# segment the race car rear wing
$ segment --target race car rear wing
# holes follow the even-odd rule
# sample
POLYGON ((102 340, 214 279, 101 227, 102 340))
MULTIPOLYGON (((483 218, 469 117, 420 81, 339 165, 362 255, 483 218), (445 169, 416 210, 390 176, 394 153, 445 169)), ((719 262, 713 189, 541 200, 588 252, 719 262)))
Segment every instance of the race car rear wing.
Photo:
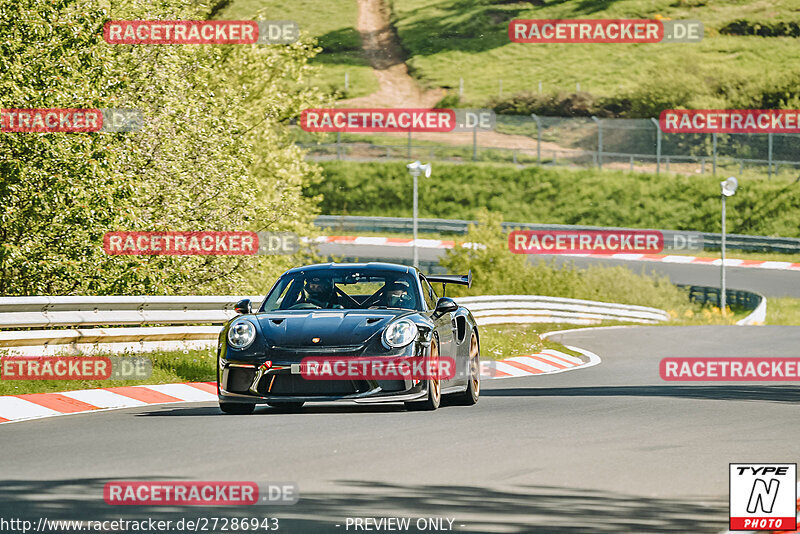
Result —
POLYGON ((451 283, 462 285, 465 285, 469 288, 472 282, 472 277, 471 270, 469 270, 467 275, 432 275, 426 276, 427 280, 432 283, 443 283, 443 296, 446 296, 446 284, 451 283))

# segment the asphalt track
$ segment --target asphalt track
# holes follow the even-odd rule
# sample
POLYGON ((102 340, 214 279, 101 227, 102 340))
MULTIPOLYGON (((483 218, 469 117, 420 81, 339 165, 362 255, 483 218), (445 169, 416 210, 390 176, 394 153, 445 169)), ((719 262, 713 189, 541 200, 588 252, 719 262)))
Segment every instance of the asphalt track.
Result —
POLYGON ((793 462, 798 461, 800 388, 781 384, 665 383, 658 376, 658 362, 664 356, 798 356, 800 327, 708 327, 641 327, 585 330, 558 335, 555 340, 593 351, 603 359, 601 365, 564 373, 484 382, 483 397, 475 407, 445 407, 433 413, 407 412, 396 406, 373 407, 344 404, 305 407, 299 414, 284 414, 265 407, 248 416, 224 416, 213 403, 154 406, 46 419, 1 426, 0 517, 98 520, 124 518, 280 517, 280 532, 357 532, 345 526, 347 517, 451 518, 459 532, 720 532, 727 526, 728 462, 793 462), (293 481, 299 485, 300 503, 290 506, 231 508, 110 506, 102 500, 103 483, 112 480, 154 480, 243 480, 259 482, 293 481))
MULTIPOLYGON (((714 286, 718 287, 720 282, 720 267, 700 264, 677 264, 616 260, 603 258, 573 257, 545 255, 532 255, 529 260, 533 262, 542 260, 549 261, 554 259, 559 264, 573 262, 578 267, 585 267, 589 265, 623 265, 636 272, 645 272, 668 276, 673 283, 684 284, 714 286)), ((800 272, 737 267, 726 267, 727 286, 732 289, 750 290, 771 297, 800 297, 800 272)), ((394 246, 323 244, 318 246, 322 255, 335 255, 351 258, 381 258, 385 261, 408 260, 412 259, 412 249, 394 246)), ((442 249, 427 249, 419 248, 419 258, 424 261, 437 261, 446 251, 442 249)))

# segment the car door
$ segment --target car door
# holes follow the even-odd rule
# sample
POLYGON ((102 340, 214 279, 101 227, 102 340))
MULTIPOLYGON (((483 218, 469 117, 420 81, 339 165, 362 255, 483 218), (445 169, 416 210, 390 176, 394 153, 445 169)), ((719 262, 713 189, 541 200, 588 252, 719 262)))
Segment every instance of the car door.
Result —
MULTIPOLYGON (((462 363, 456 360, 455 339, 454 333, 456 325, 453 313, 448 313, 439 317, 431 317, 434 322, 434 326, 439 342, 439 353, 440 357, 449 357, 456 366, 456 376, 450 380, 442 380, 442 388, 455 384, 458 378, 458 370, 463 368, 462 363)), ((438 297, 430 284, 424 276, 420 274, 420 280, 423 291, 423 299, 430 313, 432 313, 435 308, 438 297)))

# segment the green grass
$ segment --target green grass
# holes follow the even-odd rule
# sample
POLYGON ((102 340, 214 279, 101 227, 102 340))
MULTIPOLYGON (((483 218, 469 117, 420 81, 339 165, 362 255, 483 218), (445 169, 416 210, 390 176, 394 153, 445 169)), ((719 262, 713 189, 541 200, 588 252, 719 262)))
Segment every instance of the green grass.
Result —
POLYGON ((766 324, 771 325, 800 325, 800 298, 782 297, 784 298, 769 298, 767 301, 767 313, 766 324))
POLYGON ((572 355, 579 356, 575 352, 558 343, 543 339, 539 336, 545 332, 570 328, 575 325, 550 324, 546 323, 537 324, 533 323, 522 325, 487 325, 479 328, 481 349, 481 358, 485 360, 491 359, 500 360, 522 355, 530 355, 538 353, 546 349, 554 349, 572 355))
POLYGON ((796 5, 790 0, 779 0, 770 2, 666 0, 575 1, 571 2, 501 3, 478 0, 394 0, 393 5, 400 40, 411 57, 409 62, 416 76, 428 85, 458 88, 459 77, 465 77, 464 101, 481 104, 498 95, 498 79, 502 79, 504 95, 525 91, 536 91, 539 80, 543 81, 543 92, 575 91, 575 82, 580 82, 582 90, 604 98, 625 94, 640 96, 668 93, 681 100, 686 107, 731 107, 740 100, 758 96, 763 90, 788 79, 786 66, 800 63, 800 52, 795 39, 784 37, 765 38, 721 35, 718 30, 733 21, 744 18, 759 21, 796 20, 796 5), (657 15, 677 19, 700 19, 706 28, 703 42, 688 44, 525 44, 508 42, 507 23, 514 18, 651 18, 657 15))
POLYGON ((170 351, 130 354, 128 355, 145 356, 150 357, 153 364, 153 375, 145 380, 116 380, 94 381, 68 380, 30 380, 26 381, 6 380, 0 380, 0 395, 13 395, 113 387, 149 384, 156 384, 216 381, 215 366, 216 356, 215 347, 204 350, 170 351))
POLYGON ((252 19, 267 20, 291 20, 297 22, 303 35, 317 39, 322 51, 310 64, 320 67, 318 75, 312 79, 314 83, 333 92, 338 91, 344 99, 367 95, 375 92, 378 88, 377 80, 371 68, 361 52, 361 39, 355 27, 357 18, 357 5, 355 1, 346 1, 320 2, 316 0, 236 0, 218 14, 216 18, 232 20, 252 19), (349 76, 349 90, 345 94, 344 85, 345 71, 349 76))

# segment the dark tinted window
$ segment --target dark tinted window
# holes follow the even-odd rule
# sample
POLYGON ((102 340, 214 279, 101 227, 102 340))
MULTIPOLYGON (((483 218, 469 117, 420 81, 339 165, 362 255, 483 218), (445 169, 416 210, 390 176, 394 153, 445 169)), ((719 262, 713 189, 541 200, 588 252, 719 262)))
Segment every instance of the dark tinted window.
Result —
POLYGON ((432 287, 428 281, 423 276, 419 276, 421 281, 423 290, 423 297, 429 310, 435 309, 436 303, 438 298, 432 287))
POLYGON ((359 269, 334 269, 328 270, 314 269, 307 272, 299 272, 283 276, 278 282, 265 300, 261 311, 291 310, 298 309, 342 309, 395 308, 421 310, 423 306, 414 279, 410 274, 402 272, 359 269))

